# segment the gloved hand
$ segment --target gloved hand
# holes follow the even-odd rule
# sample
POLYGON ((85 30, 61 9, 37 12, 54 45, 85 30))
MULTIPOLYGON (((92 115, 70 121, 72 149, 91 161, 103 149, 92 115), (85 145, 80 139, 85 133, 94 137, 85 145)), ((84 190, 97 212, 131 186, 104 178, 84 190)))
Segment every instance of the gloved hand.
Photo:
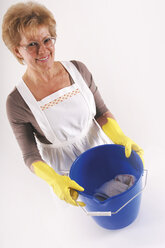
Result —
POLYGON ((140 157, 142 160, 143 164, 144 164, 143 155, 143 151, 141 147, 136 144, 136 143, 126 136, 125 135, 122 131, 117 122, 117 121, 111 118, 107 118, 107 123, 102 126, 102 128, 104 132, 115 144, 122 145, 125 147, 125 154, 127 158, 131 155, 131 151, 133 150, 137 152, 137 153, 140 157))
MULTIPOLYGON (((55 193, 61 200, 65 200, 66 202, 76 206, 78 206, 78 205, 75 200, 77 200, 78 196, 78 192, 76 190, 80 191, 84 191, 84 188, 79 185, 73 180, 72 180, 67 176, 63 176, 56 173, 53 168, 52 169, 49 165, 42 161, 38 161, 33 163, 32 164, 35 174, 46 181, 53 189, 55 193)), ((82 202, 78 202, 80 206, 84 206, 86 205, 82 202)))

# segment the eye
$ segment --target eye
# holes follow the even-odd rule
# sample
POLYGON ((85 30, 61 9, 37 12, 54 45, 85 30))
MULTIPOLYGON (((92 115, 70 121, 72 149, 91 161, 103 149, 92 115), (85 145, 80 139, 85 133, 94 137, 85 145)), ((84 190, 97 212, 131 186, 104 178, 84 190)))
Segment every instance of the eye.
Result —
POLYGON ((47 38, 44 40, 44 44, 46 44, 50 42, 51 42, 51 38, 47 38))
POLYGON ((38 45, 38 43, 36 42, 30 42, 32 43, 28 44, 28 47, 37 47, 38 45))

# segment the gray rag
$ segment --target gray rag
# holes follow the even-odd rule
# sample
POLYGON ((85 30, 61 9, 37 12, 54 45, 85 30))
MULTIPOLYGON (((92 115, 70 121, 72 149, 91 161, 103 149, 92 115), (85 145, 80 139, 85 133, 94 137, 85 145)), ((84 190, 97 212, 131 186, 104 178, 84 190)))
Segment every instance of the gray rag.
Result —
POLYGON ((119 194, 129 189, 135 182, 135 177, 133 175, 125 174, 121 174, 123 175, 118 175, 113 179, 109 181, 106 182, 97 189, 95 190, 94 197, 102 201, 106 200, 108 198, 119 194))

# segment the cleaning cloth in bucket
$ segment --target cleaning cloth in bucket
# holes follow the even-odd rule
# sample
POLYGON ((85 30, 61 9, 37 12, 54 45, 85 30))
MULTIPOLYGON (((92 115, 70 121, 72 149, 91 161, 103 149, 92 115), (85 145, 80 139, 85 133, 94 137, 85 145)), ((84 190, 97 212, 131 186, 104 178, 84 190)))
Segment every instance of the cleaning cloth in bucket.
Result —
POLYGON ((133 175, 125 174, 120 174, 122 175, 117 175, 114 179, 110 179, 112 180, 106 182, 97 189, 95 190, 94 197, 100 200, 101 201, 103 201, 110 197, 117 195, 129 189, 135 182, 135 177, 133 175))

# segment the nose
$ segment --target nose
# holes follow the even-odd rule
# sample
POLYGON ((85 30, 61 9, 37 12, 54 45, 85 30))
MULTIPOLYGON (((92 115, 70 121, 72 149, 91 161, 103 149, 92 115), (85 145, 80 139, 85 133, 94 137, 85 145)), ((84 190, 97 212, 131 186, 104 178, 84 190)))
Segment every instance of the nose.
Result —
POLYGON ((38 45, 38 52, 37 50, 38 54, 44 54, 44 53, 47 49, 43 43, 40 43, 39 47, 38 45))

